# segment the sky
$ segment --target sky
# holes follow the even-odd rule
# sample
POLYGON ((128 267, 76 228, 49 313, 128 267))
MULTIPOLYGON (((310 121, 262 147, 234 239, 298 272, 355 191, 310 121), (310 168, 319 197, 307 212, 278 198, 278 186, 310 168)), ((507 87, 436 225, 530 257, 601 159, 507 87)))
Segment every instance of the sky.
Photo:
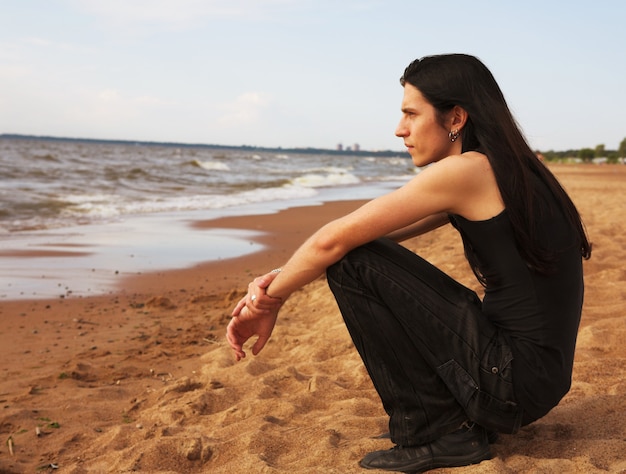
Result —
POLYGON ((0 0, 0 132, 65 137, 294 148, 299 147, 332 148, 357 144, 364 150, 403 150, 402 140, 394 136, 403 92, 398 80, 409 61, 426 55, 457 52, 476 55, 491 69, 532 148, 544 151, 604 146, 615 150, 626 136, 626 1, 473 0, 83 0, 0 0))

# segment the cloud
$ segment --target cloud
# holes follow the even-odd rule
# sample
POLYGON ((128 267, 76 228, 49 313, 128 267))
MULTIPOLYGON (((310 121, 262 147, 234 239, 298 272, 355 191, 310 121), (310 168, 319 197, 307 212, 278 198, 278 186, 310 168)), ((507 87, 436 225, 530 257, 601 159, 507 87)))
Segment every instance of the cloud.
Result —
POLYGON ((6 65, 0 64, 0 84, 6 87, 5 85, 8 80, 12 81, 12 85, 16 81, 20 81, 30 76, 32 70, 28 67, 21 65, 16 65, 8 64, 6 65))
POLYGON ((234 101, 224 104, 220 107, 225 113, 219 118, 218 122, 224 125, 248 123, 256 122, 259 118, 262 110, 268 106, 270 102, 269 96, 256 92, 246 92, 237 97, 234 101))
POLYGON ((66 0, 76 9, 98 17, 101 21, 110 26, 128 29, 136 28, 140 29, 151 28, 171 30, 179 30, 197 26, 207 20, 214 19, 233 18, 258 19, 265 18, 278 8, 282 8, 294 4, 297 0, 105 0, 66 0))
POLYGON ((74 119, 108 126, 115 124, 122 124, 129 125, 132 121, 140 119, 145 120, 159 116, 166 115, 168 110, 177 106, 177 102, 146 95, 138 96, 129 96, 114 88, 104 88, 97 90, 90 90, 84 89, 79 92, 73 105, 70 109, 74 119))
POLYGON ((77 42, 67 42, 52 40, 48 38, 44 38, 39 36, 28 36, 20 40, 26 47, 30 47, 39 50, 44 50, 62 51, 70 53, 93 53, 94 49, 86 46, 77 42))

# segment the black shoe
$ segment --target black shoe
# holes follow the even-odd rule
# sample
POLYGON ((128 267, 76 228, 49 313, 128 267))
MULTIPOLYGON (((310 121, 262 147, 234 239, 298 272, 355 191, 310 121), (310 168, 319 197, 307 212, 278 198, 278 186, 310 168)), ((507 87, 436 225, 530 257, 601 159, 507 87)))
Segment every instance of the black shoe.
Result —
POLYGON ((464 466, 478 463, 484 460, 491 459, 491 455, 487 438, 486 431, 478 425, 465 426, 426 445, 405 447, 397 446, 389 450, 377 451, 368 454, 360 462, 361 467, 368 469, 377 469, 413 473, 419 473, 438 468, 464 466))
MULTIPOLYGON (((499 439, 499 435, 497 431, 490 430, 486 430, 488 442, 490 444, 496 444, 499 439)), ((386 432, 374 437, 373 439, 391 439, 391 435, 390 432, 386 432)))

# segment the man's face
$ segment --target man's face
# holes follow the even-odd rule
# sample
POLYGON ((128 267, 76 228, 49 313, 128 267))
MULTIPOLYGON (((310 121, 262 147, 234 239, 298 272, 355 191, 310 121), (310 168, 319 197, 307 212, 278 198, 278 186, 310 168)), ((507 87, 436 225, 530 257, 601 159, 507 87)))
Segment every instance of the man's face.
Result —
POLYGON ((460 142, 451 142, 448 135, 450 131, 441 124, 437 116, 436 109, 427 101, 419 90, 407 82, 404 87, 404 94, 401 107, 402 115, 395 133, 398 137, 402 138, 415 166, 421 167, 456 153, 461 153, 460 142))

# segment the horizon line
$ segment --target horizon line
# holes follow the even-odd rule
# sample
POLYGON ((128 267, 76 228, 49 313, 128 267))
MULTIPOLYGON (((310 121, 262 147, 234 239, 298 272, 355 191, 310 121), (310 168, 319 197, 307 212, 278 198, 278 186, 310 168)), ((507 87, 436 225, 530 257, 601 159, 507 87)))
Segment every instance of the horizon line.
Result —
POLYGON ((391 150, 365 150, 363 149, 355 150, 351 148, 337 149, 317 147, 291 147, 287 148, 279 146, 275 147, 267 147, 252 145, 231 145, 200 143, 174 142, 146 140, 115 139, 93 138, 68 137, 47 135, 39 135, 8 133, 1 133, 0 139, 23 139, 57 141, 63 141, 93 143, 127 144, 132 145, 174 146, 191 148, 193 147, 204 148, 227 149, 241 149, 257 151, 308 152, 322 152, 336 154, 362 154, 366 155, 370 154, 401 155, 408 155, 407 151, 391 150))

